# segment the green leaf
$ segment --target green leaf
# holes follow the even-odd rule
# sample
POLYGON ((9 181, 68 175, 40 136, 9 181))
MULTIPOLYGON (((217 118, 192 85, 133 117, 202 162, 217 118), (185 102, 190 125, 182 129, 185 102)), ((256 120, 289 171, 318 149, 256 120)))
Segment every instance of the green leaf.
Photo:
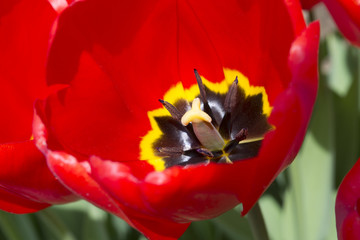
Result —
POLYGON ((260 206, 262 211, 268 233, 271 239, 275 239, 276 240, 281 239, 281 233, 283 226, 281 220, 282 220, 281 216, 282 210, 280 206, 276 200, 272 196, 268 195, 264 195, 259 201, 260 206))
POLYGON ((41 238, 40 237, 36 231, 36 230, 35 226, 31 217, 31 215, 17 215, 5 212, 0 210, 0 228, 2 232, 5 236, 7 240, 38 240, 41 238))
POLYGON ((106 240, 110 240, 109 232, 106 226, 107 214, 106 212, 92 205, 88 205, 88 215, 85 219, 83 223, 83 232, 82 239, 87 240, 99 240, 97 239, 106 240))
POLYGON ((246 218, 242 217, 240 213, 242 208, 239 204, 239 206, 231 210, 216 218, 208 220, 203 221, 193 222, 188 229, 179 240, 205 239, 208 240, 229 240, 234 239, 249 240, 253 240, 253 239, 249 224, 246 218))
POLYGON ((337 236, 336 226, 335 213, 334 209, 335 205, 336 196, 337 192, 335 191, 333 191, 331 201, 331 206, 333 206, 330 213, 330 218, 329 222, 330 222, 328 235, 327 236, 325 240, 336 240, 338 239, 337 236))
POLYGON ((349 54, 349 65, 352 71, 352 76, 354 80, 352 83, 351 88, 345 96, 339 96, 334 93, 334 112, 336 125, 335 129, 336 165, 336 186, 338 186, 346 174, 360 156, 360 117, 359 113, 360 107, 360 55, 360 50, 353 47, 349 49, 351 54, 349 54))
POLYGON ((56 215, 65 226, 65 228, 73 234, 76 239, 81 239, 83 233, 82 229, 83 225, 83 223, 88 216, 88 213, 87 213, 90 203, 89 203, 85 201, 79 201, 75 202, 62 205, 55 205, 46 210, 53 212, 51 213, 55 215, 56 215))
POLYGON ((283 239, 314 240, 324 239, 329 234, 330 216, 334 207, 332 200, 334 169, 334 131, 332 95, 325 85, 321 83, 318 98, 313 116, 310 126, 310 130, 306 136, 301 150, 294 162, 289 168, 289 173, 291 186, 288 192, 285 196, 285 202, 283 223, 284 229, 293 229, 285 232, 283 239))
POLYGON ((252 240, 253 239, 251 230, 248 222, 246 218, 242 217, 241 218, 240 210, 237 210, 241 207, 240 206, 235 209, 231 210, 216 218, 212 220, 217 227, 221 229, 232 239, 252 240))
POLYGON ((203 221, 201 221, 193 222, 189 228, 190 228, 188 232, 181 237, 180 239, 203 239, 214 240, 215 230, 214 231, 214 226, 211 221, 207 220, 203 221))
POLYGON ((140 233, 139 233, 128 225, 125 221, 115 215, 109 214, 109 222, 110 226, 109 227, 115 232, 111 235, 113 236, 117 236, 113 238, 115 239, 138 239, 138 238, 140 235, 140 233))
POLYGON ((327 41, 329 50, 330 60, 329 83, 329 88, 337 94, 342 97, 347 95, 353 81, 352 77, 351 70, 348 63, 348 53, 349 45, 347 41, 343 38, 335 34, 332 34, 327 37, 327 41))
POLYGON ((283 224, 285 229, 293 229, 293 232, 287 232, 284 239, 301 239, 314 240, 323 239, 328 235, 330 214, 333 210, 333 206, 331 200, 332 191, 333 165, 332 155, 317 143, 312 132, 306 138, 303 149, 289 170, 290 172, 290 178, 292 183, 291 188, 285 198, 285 211, 283 224), (290 222, 293 226, 287 226, 290 222))
POLYGON ((34 214, 40 220, 42 228, 47 236, 46 240, 47 239, 66 240, 76 240, 75 236, 73 234, 70 229, 66 226, 61 218, 50 209, 46 209, 46 210, 41 211, 34 214))

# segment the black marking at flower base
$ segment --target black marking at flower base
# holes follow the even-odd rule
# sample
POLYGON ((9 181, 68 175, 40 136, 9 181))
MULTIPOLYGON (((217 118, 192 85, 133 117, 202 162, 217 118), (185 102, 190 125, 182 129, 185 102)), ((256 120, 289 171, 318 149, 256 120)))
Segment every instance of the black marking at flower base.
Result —
POLYGON ((264 97, 262 92, 252 95, 246 92, 246 90, 237 84, 237 78, 232 85, 228 85, 228 93, 220 93, 211 89, 200 81, 197 75, 198 85, 201 90, 197 97, 201 99, 201 109, 213 118, 211 122, 226 143, 223 148, 211 151, 202 145, 195 133, 191 124, 184 126, 179 119, 181 115, 184 115, 190 108, 191 103, 184 99, 179 99, 175 102, 171 104, 162 100, 161 101, 165 108, 170 110, 171 116, 156 116, 154 118, 162 134, 158 138, 154 140, 151 147, 154 155, 161 158, 165 164, 165 169, 176 165, 185 166, 190 164, 207 163, 211 162, 220 163, 229 163, 257 156, 264 136, 273 127, 267 122, 268 115, 264 113, 264 97), (206 102, 208 106, 204 106, 204 102, 206 102))

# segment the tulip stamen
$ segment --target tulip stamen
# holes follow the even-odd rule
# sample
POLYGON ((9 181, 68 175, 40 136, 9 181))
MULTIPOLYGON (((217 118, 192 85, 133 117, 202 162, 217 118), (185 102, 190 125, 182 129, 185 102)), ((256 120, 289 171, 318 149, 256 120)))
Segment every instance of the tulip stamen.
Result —
POLYGON ((180 155, 184 153, 183 149, 182 148, 170 147, 158 147, 157 150, 161 153, 168 154, 177 155, 181 154, 180 155))
POLYGON ((231 153, 236 147, 239 143, 239 142, 244 140, 246 139, 248 134, 248 130, 246 128, 242 128, 239 132, 235 137, 236 138, 232 140, 224 147, 224 151, 227 153, 231 153))
POLYGON ((159 99, 159 101, 168 111, 174 119, 181 121, 181 119, 183 115, 177 108, 168 102, 161 99, 159 99))
POLYGON ((214 157, 214 155, 210 150, 203 148, 198 148, 200 149, 196 149, 198 153, 199 153, 207 157, 212 158, 214 157))
POLYGON ((230 138, 231 126, 231 113, 235 106, 237 102, 238 77, 236 77, 234 81, 230 87, 228 92, 226 95, 224 105, 225 113, 223 118, 220 124, 219 131, 224 138, 230 138))
POLYGON ((207 95, 206 92, 205 87, 199 74, 197 70, 195 68, 194 71, 195 76, 198 86, 200 93, 200 97, 203 103, 204 109, 204 111, 208 113, 209 115, 213 120, 212 124, 216 127, 218 126, 218 125, 214 117, 214 115, 210 106, 207 99, 207 95))

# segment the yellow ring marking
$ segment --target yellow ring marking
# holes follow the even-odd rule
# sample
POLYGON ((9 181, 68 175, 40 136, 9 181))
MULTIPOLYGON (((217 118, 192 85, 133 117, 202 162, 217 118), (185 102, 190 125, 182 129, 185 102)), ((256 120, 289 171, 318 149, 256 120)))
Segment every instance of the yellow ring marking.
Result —
MULTIPOLYGON (((270 115, 272 108, 269 103, 265 88, 261 86, 250 86, 249 80, 243 74, 238 71, 225 68, 223 69, 225 78, 221 83, 213 83, 202 77, 203 84, 212 91, 216 93, 223 94, 227 93, 231 84, 232 84, 236 77, 238 77, 238 86, 244 90, 246 97, 262 94, 263 112, 267 117, 270 115)), ((140 160, 144 160, 153 166, 156 171, 161 171, 165 169, 165 163, 162 157, 156 156, 152 147, 154 142, 163 135, 155 119, 156 117, 171 116, 169 112, 164 107, 157 109, 148 112, 148 117, 150 121, 151 129, 142 139, 140 143, 140 160)), ((200 93, 197 83, 193 85, 188 89, 185 89, 180 81, 165 93, 163 100, 164 100, 174 105, 179 100, 184 99, 191 103, 200 93)))

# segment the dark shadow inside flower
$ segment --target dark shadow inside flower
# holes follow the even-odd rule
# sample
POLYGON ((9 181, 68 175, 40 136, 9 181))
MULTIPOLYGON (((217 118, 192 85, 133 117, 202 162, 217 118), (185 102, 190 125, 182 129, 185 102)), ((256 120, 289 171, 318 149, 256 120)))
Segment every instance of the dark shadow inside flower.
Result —
POLYGON ((140 144, 142 152, 141 159, 148 161, 158 170, 178 165, 183 166, 201 163, 229 163, 257 156, 264 136, 272 127, 267 120, 271 110, 264 88, 258 87, 257 91, 249 85, 247 78, 241 76, 239 85, 237 75, 233 83, 229 84, 229 80, 225 80, 225 91, 219 91, 219 86, 211 86, 208 82, 204 83, 195 69, 198 85, 198 89, 192 87, 194 98, 178 97, 171 103, 164 100, 160 100, 166 110, 149 115, 151 121, 155 122, 152 125, 155 130, 150 131, 140 144), (183 120, 189 116, 192 120, 183 120))

